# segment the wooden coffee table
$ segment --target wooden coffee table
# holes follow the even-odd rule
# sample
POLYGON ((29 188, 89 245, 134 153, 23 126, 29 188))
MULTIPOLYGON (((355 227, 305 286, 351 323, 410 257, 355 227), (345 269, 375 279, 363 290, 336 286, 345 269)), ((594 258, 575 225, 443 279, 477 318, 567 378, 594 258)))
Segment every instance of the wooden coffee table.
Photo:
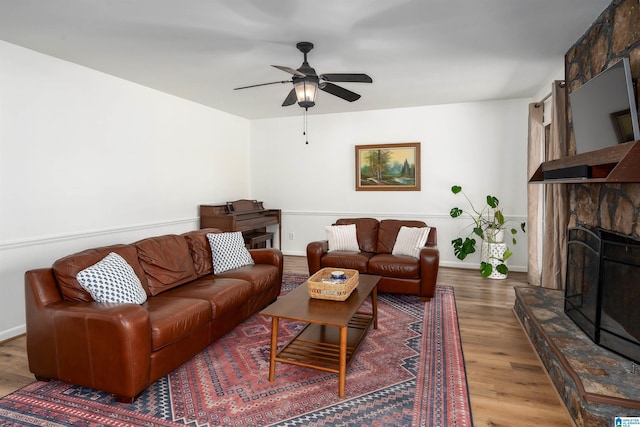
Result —
POLYGON ((344 397, 346 374, 346 368, 366 334, 371 324, 377 330, 377 286, 380 276, 368 275, 360 275, 358 285, 346 301, 336 301, 316 299, 309 297, 306 282, 291 291, 259 313, 272 318, 269 381, 274 381, 276 362, 280 362, 318 369, 339 374, 339 397, 344 397), (277 351, 280 318, 308 323, 289 343, 277 351), (361 311, 361 306, 370 295, 371 299, 371 311, 361 311))

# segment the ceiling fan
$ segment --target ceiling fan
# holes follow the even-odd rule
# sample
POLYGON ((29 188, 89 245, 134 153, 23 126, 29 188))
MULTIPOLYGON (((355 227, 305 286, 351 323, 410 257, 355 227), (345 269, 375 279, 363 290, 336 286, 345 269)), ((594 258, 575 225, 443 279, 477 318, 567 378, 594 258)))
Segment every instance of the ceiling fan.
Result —
POLYGON ((274 84, 293 83, 294 87, 289 93, 282 104, 282 106, 288 106, 297 103, 306 110, 315 105, 316 92, 318 88, 323 91, 343 99, 350 102, 358 100, 361 96, 356 93, 334 84, 333 82, 366 83, 372 83, 372 79, 368 75, 360 73, 334 73, 317 75, 315 69, 311 67, 307 61, 307 54, 313 49, 314 45, 309 42, 299 42, 296 46, 304 55, 304 60, 301 66, 297 70, 286 66, 272 65, 274 67, 291 74, 294 77, 290 80, 270 82, 235 88, 234 90, 244 89, 274 84))

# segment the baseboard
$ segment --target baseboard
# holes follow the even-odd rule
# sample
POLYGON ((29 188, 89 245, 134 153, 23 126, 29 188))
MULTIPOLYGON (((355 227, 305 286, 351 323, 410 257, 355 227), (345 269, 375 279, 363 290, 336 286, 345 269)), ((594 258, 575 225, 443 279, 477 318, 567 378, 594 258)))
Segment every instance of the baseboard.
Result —
MULTIPOLYGON (((439 265, 442 267, 446 267, 466 269, 479 269, 480 267, 479 263, 458 262, 452 261, 443 261, 441 260, 439 265)), ((518 272, 528 272, 528 266, 508 265, 509 271, 518 272)))
POLYGON ((306 257, 306 253, 301 251, 282 251, 283 255, 290 256, 299 256, 306 257))
POLYGON ((18 326, 4 331, 0 331, 0 343, 7 340, 11 339, 24 334, 26 333, 26 324, 23 324, 18 326))

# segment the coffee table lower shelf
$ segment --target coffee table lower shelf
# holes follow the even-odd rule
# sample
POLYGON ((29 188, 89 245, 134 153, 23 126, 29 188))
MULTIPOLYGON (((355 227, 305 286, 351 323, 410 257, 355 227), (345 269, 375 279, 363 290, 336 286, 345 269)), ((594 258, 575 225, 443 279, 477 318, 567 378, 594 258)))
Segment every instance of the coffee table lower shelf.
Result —
MULTIPOLYGON (((340 374, 340 327, 312 324, 307 324, 296 336, 277 353, 274 361, 296 365, 340 374)), ((348 365, 373 321, 373 315, 366 313, 357 313, 349 322, 347 326, 346 355, 345 365, 348 365)))
POLYGON ((310 298, 307 285, 303 284, 279 298, 260 313, 272 319, 269 371, 269 381, 274 381, 277 362, 312 368, 338 374, 338 395, 342 398, 345 393, 346 369, 371 326, 377 330, 377 285, 381 276, 362 274, 358 285, 346 301, 341 302, 310 298), (305 324, 301 331, 278 351, 279 320, 301 322, 305 324), (371 297, 371 308, 363 307, 363 303, 371 297))

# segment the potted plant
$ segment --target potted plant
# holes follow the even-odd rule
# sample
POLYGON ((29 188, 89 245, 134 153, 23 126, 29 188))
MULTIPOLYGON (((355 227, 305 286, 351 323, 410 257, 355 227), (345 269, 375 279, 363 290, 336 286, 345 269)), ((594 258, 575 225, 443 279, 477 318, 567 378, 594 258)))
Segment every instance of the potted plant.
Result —
MULTIPOLYGON (((465 238, 459 237, 451 241, 455 256, 462 261, 469 255, 476 252, 476 237, 489 243, 504 243, 505 231, 510 234, 511 242, 516 245, 517 228, 509 228, 499 205, 499 200, 494 196, 486 195, 486 203, 480 210, 476 209, 460 186, 455 185, 450 189, 454 195, 461 194, 465 197, 470 208, 466 211, 457 207, 451 208, 450 217, 456 218, 466 215, 474 222, 469 225, 473 228, 465 238)), ((505 261, 513 255, 507 246, 505 251, 499 256, 491 256, 481 262, 480 269, 482 277, 486 278, 492 275, 495 263, 497 272, 506 276, 508 269, 505 261), (497 261, 492 264, 491 260, 497 261)), ((524 221, 520 226, 521 231, 526 233, 524 221)))

